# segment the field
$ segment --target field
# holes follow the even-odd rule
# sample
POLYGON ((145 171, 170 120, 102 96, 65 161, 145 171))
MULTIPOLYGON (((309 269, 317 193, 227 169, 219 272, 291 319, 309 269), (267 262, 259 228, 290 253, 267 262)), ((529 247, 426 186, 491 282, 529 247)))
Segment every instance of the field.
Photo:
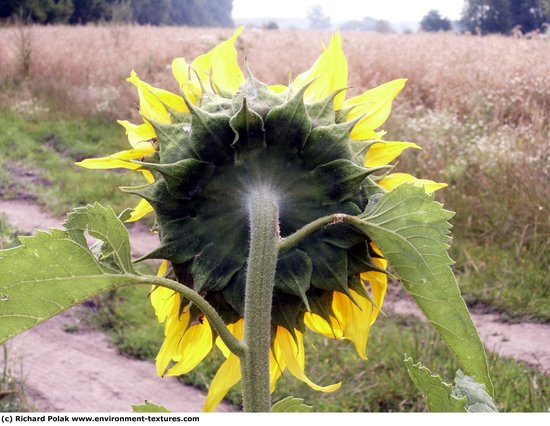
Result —
MULTIPOLYGON (((437 194, 449 210, 455 210, 452 255, 464 297, 470 305, 501 313, 506 320, 550 322, 550 280, 547 275, 550 256, 550 39, 524 40, 497 36, 477 37, 448 34, 383 34, 343 33, 343 45, 349 61, 349 92, 354 94, 395 78, 408 77, 407 86, 394 103, 394 110, 384 129, 388 131, 387 139, 414 141, 423 147, 423 151, 406 153, 396 168, 450 185, 437 194)), ((176 92, 177 86, 169 68, 173 57, 194 58, 231 34, 231 30, 125 26, 37 27, 0 27, 0 198, 30 198, 57 215, 64 213, 73 207, 97 200, 111 204, 119 211, 137 201, 112 189, 132 181, 129 174, 82 171, 73 166, 73 161, 127 149, 123 129, 114 123, 117 118, 138 121, 137 96, 126 79, 133 68, 145 82, 176 92)), ((373 333, 370 357, 374 367, 366 374, 370 381, 364 388, 353 380, 353 387, 360 389, 346 406, 321 397, 319 409, 385 411, 425 409, 411 388, 397 391, 404 377, 394 376, 391 368, 406 348, 383 347, 385 340, 410 339, 404 346, 425 361, 431 360, 449 375, 454 366, 440 353, 440 343, 420 346, 418 340, 431 341, 434 337, 422 324, 403 318, 400 324, 385 324, 373 333), (386 380, 376 377, 375 366, 388 371, 386 380)), ((237 43, 241 58, 258 78, 271 84, 288 82, 288 78, 306 69, 319 54, 321 42, 328 43, 330 33, 246 30, 237 43)), ((158 340, 150 337, 155 324, 135 326, 143 323, 142 294, 123 293, 104 303, 107 315, 94 320, 111 330, 120 349, 135 356, 152 357, 158 340)), ((517 389, 501 387, 501 408, 510 411, 543 411, 549 407, 548 394, 543 391, 549 378, 533 371, 494 359, 496 381, 510 382, 509 369, 518 368, 517 389)), ((319 350, 308 362, 320 370, 336 361, 348 365, 349 351, 340 353, 319 341, 311 341, 319 350)), ((194 382, 205 385, 208 368, 190 376, 194 382)), ((342 376, 357 377, 359 366, 337 371, 342 376)), ((289 393, 304 393, 304 389, 283 389, 289 393)))

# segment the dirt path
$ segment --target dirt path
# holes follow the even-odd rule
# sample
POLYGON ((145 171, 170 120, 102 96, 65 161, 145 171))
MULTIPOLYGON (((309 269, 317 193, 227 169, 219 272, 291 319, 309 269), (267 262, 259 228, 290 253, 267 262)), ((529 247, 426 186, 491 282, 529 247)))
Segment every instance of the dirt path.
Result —
MULTIPOLYGON (((137 403, 147 399, 161 403, 175 411, 200 411, 205 396, 194 388, 182 385, 175 380, 159 379, 151 363, 127 358, 117 353, 102 333, 91 331, 75 334, 64 332, 76 319, 73 312, 69 311, 11 340, 11 356, 21 357, 23 364, 23 373, 29 393, 37 409, 44 411, 129 411, 129 403, 137 403)), ((529 323, 517 324, 500 323, 495 314, 473 314, 474 321, 488 350, 532 365, 550 375, 550 325, 529 323)), ((15 228, 31 233, 36 228, 59 227, 60 220, 45 213, 36 205, 27 201, 0 201, 0 211, 15 228)), ((134 255, 141 255, 157 243, 157 239, 143 226, 138 224, 129 230, 134 255)), ((409 314, 422 317, 422 313, 409 298, 390 298, 385 305, 387 313, 409 314)), ((233 410, 232 406, 222 405, 220 411, 233 410)))

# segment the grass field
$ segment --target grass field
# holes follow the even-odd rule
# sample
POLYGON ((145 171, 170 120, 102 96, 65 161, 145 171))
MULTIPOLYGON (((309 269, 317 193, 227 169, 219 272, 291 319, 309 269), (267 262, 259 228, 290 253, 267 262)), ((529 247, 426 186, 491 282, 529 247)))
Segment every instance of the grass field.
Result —
MULTIPOLYGON (((496 36, 479 38, 449 34, 381 34, 343 33, 343 40, 350 67, 351 94, 395 78, 408 77, 408 85, 395 102, 393 114, 385 127, 389 140, 417 141, 425 149, 403 155, 397 169, 450 184, 437 194, 447 208, 458 212, 453 220, 455 238, 452 254, 465 300, 501 312, 506 319, 550 322, 550 280, 547 273, 550 262, 550 59, 550 43, 546 40, 519 40, 496 36)), ((73 161, 127 149, 123 129, 114 123, 116 118, 138 121, 137 98, 132 86, 124 81, 132 68, 150 84, 177 91, 168 66, 174 56, 193 58, 229 35, 231 30, 142 27, 0 27, 0 197, 31 197, 57 215, 94 200, 111 204, 118 211, 138 201, 115 190, 116 186, 129 184, 134 177, 129 173, 89 171, 76 168, 73 161)), ((331 400, 332 396, 310 396, 318 409, 373 410, 421 410, 425 407, 402 373, 402 352, 408 352, 451 379, 454 368, 431 331, 416 321, 403 319, 396 323, 380 323, 372 335, 368 364, 352 363, 350 350, 313 339, 318 351, 310 351, 311 375, 325 382, 345 380, 349 400, 331 400)), ((310 65, 320 52, 320 41, 328 42, 330 33, 246 30, 238 42, 239 51, 257 77, 270 83, 283 83, 310 65)), ((163 335, 144 308, 147 302, 144 294, 124 293, 108 300, 101 323, 112 330, 116 344, 126 353, 145 358, 153 356, 163 335)), ((549 407, 548 378, 507 360, 492 359, 502 409, 509 411, 544 411, 549 407)), ((205 384, 213 370, 207 366, 186 377, 195 383, 205 384)), ((289 381, 280 394, 308 395, 307 391, 289 381)))

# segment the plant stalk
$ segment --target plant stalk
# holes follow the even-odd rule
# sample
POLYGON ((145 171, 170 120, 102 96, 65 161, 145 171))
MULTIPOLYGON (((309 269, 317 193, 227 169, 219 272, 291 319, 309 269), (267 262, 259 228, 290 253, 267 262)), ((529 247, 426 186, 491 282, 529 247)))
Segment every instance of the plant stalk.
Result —
POLYGON ((269 356, 271 336, 271 313, 274 282, 278 253, 277 245, 279 238, 278 209, 275 195, 267 189, 260 189, 251 194, 249 200, 250 248, 247 269, 245 297, 244 330, 245 353, 241 360, 243 407, 245 412, 269 412, 271 408, 269 362, 269 356))
MULTIPOLYGON (((240 357, 244 356, 245 350, 245 345, 240 341, 234 337, 225 324, 223 320, 212 306, 194 290, 178 282, 166 278, 149 276, 144 276, 137 279, 139 284, 156 285, 168 288, 180 293, 186 298, 192 301, 205 315, 216 332, 229 349, 233 353, 240 357)), ((136 277, 133 275, 131 284, 136 284, 136 277)))

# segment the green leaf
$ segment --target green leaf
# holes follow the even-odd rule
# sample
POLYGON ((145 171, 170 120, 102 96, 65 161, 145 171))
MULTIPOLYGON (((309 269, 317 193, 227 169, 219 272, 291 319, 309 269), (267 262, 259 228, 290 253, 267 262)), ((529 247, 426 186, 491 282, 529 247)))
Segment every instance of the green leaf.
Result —
POLYGON ((428 368, 424 366, 420 363, 414 364, 412 358, 406 356, 404 361, 409 374, 415 385, 426 399, 430 412, 499 412, 492 398, 485 390, 485 385, 476 382, 474 378, 463 374, 462 371, 458 370, 454 379, 455 383, 454 387, 442 381, 438 375, 433 375, 428 368))
POLYGON ((0 251, 0 343, 85 300, 107 291, 131 284, 143 283, 144 277, 136 274, 131 263, 128 236, 123 224, 110 208, 105 208, 98 204, 77 209, 68 218, 66 222, 67 230, 51 229, 48 233, 40 231, 33 237, 20 237, 22 246, 0 251), (91 235, 104 241, 109 247, 112 254, 109 259, 98 259, 89 249, 84 238, 85 230, 91 235))
POLYGON ((304 400, 301 398, 297 398, 290 396, 279 401, 272 406, 272 412, 311 412, 314 407, 303 404, 304 400))
POLYGON ((465 375, 461 370, 458 370, 455 377, 455 386, 453 390, 454 397, 466 397, 467 401, 467 406, 466 408, 468 412, 499 412, 491 396, 486 392, 484 384, 477 383, 473 377, 465 375))
POLYGON ((493 387, 490 379, 485 351, 461 294, 450 266, 452 262, 446 251, 450 243, 449 231, 451 226, 448 222, 453 213, 446 210, 420 187, 409 184, 405 184, 384 195, 360 216, 365 220, 359 226, 378 245, 409 293, 426 316, 428 320, 437 330, 467 372, 486 385, 489 392, 493 394, 493 387))
POLYGON ((404 361, 409 374, 412 380, 427 402, 429 411, 434 412, 467 412, 466 407, 467 401, 466 397, 456 397, 453 393, 452 386, 442 381, 439 375, 432 375, 429 369, 425 367, 420 363, 414 364, 412 358, 406 357, 404 361))
POLYGON ((84 247, 87 247, 85 236, 86 231, 91 236, 104 242, 103 252, 112 254, 113 258, 120 269, 124 272, 135 272, 131 259, 129 238, 128 233, 124 225, 117 217, 113 210, 109 207, 104 207, 97 203, 84 207, 75 208, 68 216, 63 225, 66 229, 71 239, 77 242, 84 247))
POLYGON ((147 401, 145 401, 144 404, 132 404, 132 411, 135 413, 143 413, 164 412, 172 412, 163 406, 147 401))

